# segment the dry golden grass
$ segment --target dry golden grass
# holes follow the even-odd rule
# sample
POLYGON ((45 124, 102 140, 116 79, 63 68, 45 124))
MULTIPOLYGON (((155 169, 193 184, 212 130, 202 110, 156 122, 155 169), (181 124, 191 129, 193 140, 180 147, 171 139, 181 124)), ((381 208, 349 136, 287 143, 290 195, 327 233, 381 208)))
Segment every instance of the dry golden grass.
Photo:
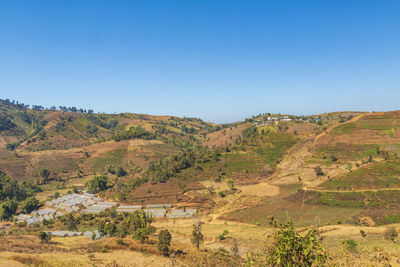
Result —
MULTIPOLYGON (((52 239, 53 246, 59 248, 49 251, 38 248, 44 245, 38 242, 37 237, 21 236, 8 241, 24 244, 31 244, 33 252, 0 252, 0 266, 16 266, 20 263, 40 263, 44 266, 90 266, 94 264, 98 266, 112 265, 127 266, 165 266, 170 263, 170 259, 160 256, 156 246, 157 237, 152 237, 150 244, 142 244, 128 236, 123 239, 123 244, 116 241, 120 238, 109 238, 93 242, 90 238, 82 237, 72 237, 68 238, 56 237, 52 239), (96 248, 104 248, 106 252, 102 253, 96 248)), ((362 227, 346 225, 320 226, 321 234, 324 238, 323 244, 328 250, 332 258, 332 262, 338 266, 383 266, 379 261, 384 261, 387 255, 392 266, 398 266, 397 262, 400 257, 400 241, 384 240, 385 226, 375 227, 362 227), (350 238, 357 242, 359 250, 358 254, 352 254, 345 251, 342 242, 350 238), (367 235, 364 239, 360 234, 360 230, 365 231, 367 235)), ((201 245, 201 249, 218 250, 222 248, 228 251, 232 248, 232 238, 236 238, 239 249, 239 255, 243 256, 246 251, 258 249, 264 245, 276 229, 235 222, 227 222, 216 219, 211 216, 204 216, 200 219, 203 223, 202 230, 206 241, 201 245), (225 229, 229 232, 227 240, 219 241, 218 237, 225 229)), ((172 233, 171 249, 175 250, 181 250, 191 254, 196 252, 190 241, 193 223, 198 219, 178 219, 174 220, 159 220, 154 223, 158 230, 167 229, 172 233)), ((400 229, 400 224, 395 224, 396 231, 400 229)), ((304 234, 308 228, 299 229, 304 234)))
POLYGON ((130 249, 123 249, 125 250, 116 249, 104 253, 96 252, 92 253, 84 251, 56 252, 47 252, 35 254, 28 253, 4 252, 0 253, 0 266, 60 266, 117 266, 165 266, 169 263, 169 259, 146 251, 142 253, 143 252, 134 251, 130 249))
POLYGON ((211 187, 215 190, 228 190, 229 188, 227 184, 228 183, 215 182, 210 180, 206 180, 204 181, 200 181, 200 182, 205 188, 209 188, 211 187))
POLYGON ((269 184, 267 183, 258 183, 260 184, 249 185, 235 186, 245 194, 260 197, 264 197, 278 195, 280 191, 278 186, 269 184))
POLYGON ((10 257, 12 260, 23 264, 25 265, 34 266, 39 266, 44 264, 44 263, 43 259, 38 256, 24 255, 14 255, 10 257))

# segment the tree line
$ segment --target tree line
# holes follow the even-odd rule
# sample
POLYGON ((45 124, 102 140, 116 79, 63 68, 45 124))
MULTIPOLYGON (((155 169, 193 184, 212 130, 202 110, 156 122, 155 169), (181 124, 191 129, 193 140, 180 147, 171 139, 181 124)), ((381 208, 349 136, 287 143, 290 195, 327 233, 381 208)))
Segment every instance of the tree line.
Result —
POLYGON ((47 110, 54 110, 52 111, 58 110, 63 112, 84 113, 86 113, 91 114, 95 112, 91 109, 86 109, 74 107, 58 106, 60 107, 53 106, 48 109, 41 105, 27 105, 14 100, 6 99, 0 99, 0 106, 11 107, 16 108, 20 110, 25 110, 30 108, 30 106, 32 110, 40 111, 47 110))

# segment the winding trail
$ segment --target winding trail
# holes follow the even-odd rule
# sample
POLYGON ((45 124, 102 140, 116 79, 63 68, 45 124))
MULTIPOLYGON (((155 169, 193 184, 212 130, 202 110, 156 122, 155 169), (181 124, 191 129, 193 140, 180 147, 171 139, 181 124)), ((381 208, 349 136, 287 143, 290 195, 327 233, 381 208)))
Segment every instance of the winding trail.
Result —
POLYGON ((400 191, 400 187, 392 188, 387 188, 363 189, 345 190, 333 190, 325 189, 311 188, 303 187, 303 190, 306 191, 324 192, 331 193, 341 193, 360 192, 370 192, 389 191, 400 191))

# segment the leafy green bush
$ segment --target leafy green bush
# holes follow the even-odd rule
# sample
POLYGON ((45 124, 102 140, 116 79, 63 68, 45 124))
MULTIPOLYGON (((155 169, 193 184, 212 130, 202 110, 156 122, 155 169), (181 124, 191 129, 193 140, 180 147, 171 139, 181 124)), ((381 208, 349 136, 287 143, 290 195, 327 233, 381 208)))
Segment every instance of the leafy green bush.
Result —
POLYGON ((91 179, 87 181, 85 185, 89 191, 93 193, 97 193, 106 190, 109 186, 109 180, 107 176, 103 175, 99 176, 96 176, 91 179))
POLYGON ((2 220, 6 220, 10 218, 15 214, 17 210, 18 204, 15 200, 9 200, 2 202, 0 205, 0 219, 2 220))
POLYGON ((39 207, 39 201, 34 197, 29 197, 23 202, 22 207, 22 211, 25 213, 31 213, 31 212, 39 207))
POLYGON ((229 231, 228 230, 224 230, 223 233, 218 236, 219 241, 225 240, 227 237, 229 233, 229 231))
POLYGON ((166 229, 161 231, 160 232, 158 236, 158 242, 157 247, 160 252, 164 255, 168 255, 169 251, 169 248, 171 240, 171 236, 170 232, 166 229))
POLYGON ((137 138, 148 140, 155 139, 154 133, 148 132, 143 128, 140 126, 136 126, 138 127, 132 127, 127 131, 122 131, 115 133, 111 138, 118 142, 119 141, 132 139, 137 138))
POLYGON ((343 241, 343 243, 345 250, 351 253, 355 253, 358 252, 358 245, 355 240, 351 239, 346 239, 348 240, 343 241))
POLYGON ((50 233, 47 233, 43 231, 40 231, 38 234, 38 236, 42 243, 47 243, 51 240, 51 236, 52 237, 50 233))
POLYGON ((149 226, 151 227, 141 228, 137 229, 132 235, 133 239, 138 240, 140 240, 141 243, 145 243, 146 240, 148 240, 150 234, 154 233, 155 229, 156 228, 149 226))
POLYGON ((245 262, 247 266, 320 266, 324 266, 327 260, 327 254, 321 244, 319 233, 315 228, 304 235, 297 233, 291 220, 279 228, 274 236, 273 242, 267 245, 264 251, 258 252, 247 252, 245 262))
POLYGON ((365 232, 366 231, 360 230, 360 233, 363 238, 365 238, 367 236, 365 232))

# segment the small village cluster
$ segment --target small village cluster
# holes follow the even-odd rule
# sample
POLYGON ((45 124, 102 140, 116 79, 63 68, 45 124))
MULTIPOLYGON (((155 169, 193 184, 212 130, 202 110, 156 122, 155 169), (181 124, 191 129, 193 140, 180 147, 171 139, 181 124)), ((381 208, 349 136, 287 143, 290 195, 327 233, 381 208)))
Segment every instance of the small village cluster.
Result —
MULTIPOLYGON (((148 204, 144 206, 140 205, 118 205, 118 203, 105 201, 97 197, 93 194, 86 192, 82 194, 73 193, 45 202, 45 207, 41 209, 33 211, 29 214, 21 214, 14 217, 15 221, 18 223, 25 223, 29 225, 38 223, 44 220, 51 220, 61 216, 76 212, 89 213, 99 213, 108 209, 115 207, 117 212, 124 212, 131 213, 137 210, 142 209, 147 213, 152 215, 153 218, 161 218, 165 217, 170 218, 191 218, 197 213, 197 209, 173 209, 171 204, 148 204)), ((93 233, 68 232, 58 231, 54 235, 64 236, 77 235, 92 235, 93 233)))
POLYGON ((341 116, 320 116, 316 118, 317 117, 305 116, 297 116, 279 115, 277 116, 266 116, 262 119, 254 119, 252 123, 255 126, 264 126, 277 124, 280 122, 288 122, 292 121, 297 122, 305 122, 316 123, 320 121, 333 120, 337 120, 346 121, 354 117, 351 115, 343 117, 341 116))
POLYGON ((274 124, 280 122, 278 121, 287 122, 292 121, 292 119, 287 116, 282 116, 278 117, 268 117, 263 120, 254 120, 252 124, 255 126, 264 126, 274 124))

